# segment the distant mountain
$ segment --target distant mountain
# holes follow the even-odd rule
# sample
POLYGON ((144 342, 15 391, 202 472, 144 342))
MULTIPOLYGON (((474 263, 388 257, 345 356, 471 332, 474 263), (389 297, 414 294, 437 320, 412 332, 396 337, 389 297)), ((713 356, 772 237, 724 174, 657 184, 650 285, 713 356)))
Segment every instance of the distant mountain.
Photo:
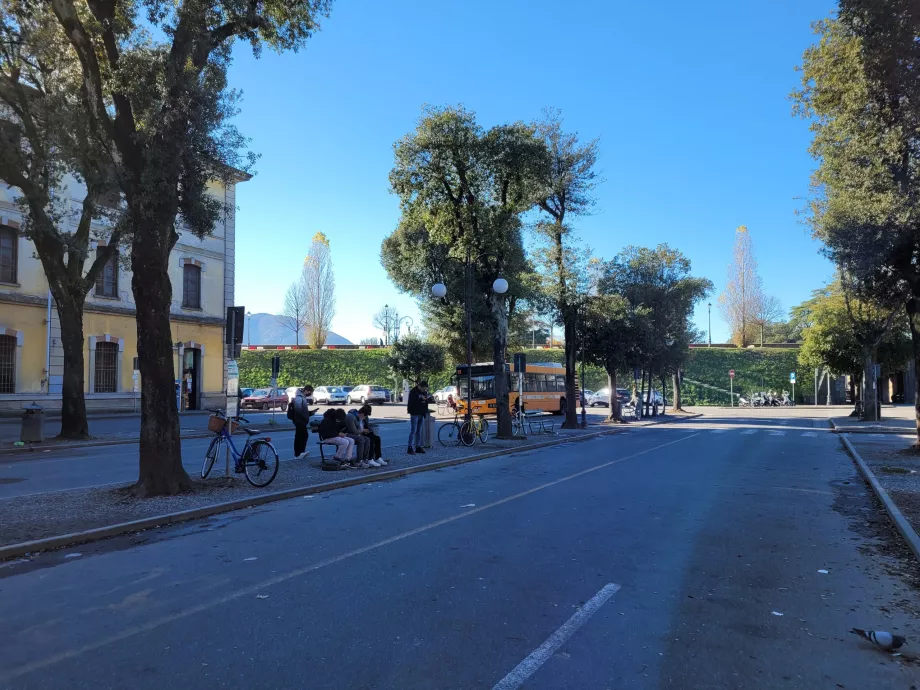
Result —
MULTIPOLYGON (((266 313, 255 313, 246 318, 244 329, 243 346, 286 345, 295 345, 295 337, 293 331, 283 326, 278 316, 266 313)), ((352 345, 350 341, 339 335, 330 331, 327 338, 326 345, 352 345)), ((300 345, 306 344, 305 334, 301 333, 300 345)))

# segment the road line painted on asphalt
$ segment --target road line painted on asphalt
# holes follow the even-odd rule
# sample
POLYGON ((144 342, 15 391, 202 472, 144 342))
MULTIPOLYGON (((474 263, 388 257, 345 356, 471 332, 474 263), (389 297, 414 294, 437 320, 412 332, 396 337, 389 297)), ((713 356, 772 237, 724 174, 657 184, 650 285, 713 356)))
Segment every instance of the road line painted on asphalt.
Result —
POLYGON ((756 429, 748 429, 741 432, 742 435, 749 435, 757 433, 759 431, 756 429))
POLYGON ((771 436, 783 436, 787 433, 785 431, 777 430, 771 430, 770 433, 771 436))
POLYGON ((801 435, 804 437, 817 437, 817 433, 815 432, 803 432, 801 435))
POLYGON ((29 663, 10 669, 0 669, 0 682, 6 682, 12 679, 55 664, 159 628, 167 624, 199 614, 221 605, 233 602, 243 597, 263 592, 267 588, 364 554, 436 528, 474 515, 611 466, 686 441, 700 434, 694 434, 594 466, 507 497, 413 529, 350 551, 266 580, 258 584, 240 589, 217 599, 164 616, 144 624, 134 626, 100 640, 29 663))
POLYGON ((711 429, 710 432, 714 434, 720 434, 724 433, 728 430, 726 429, 711 429))
POLYGON ((517 690, 531 676, 576 632, 620 589, 620 584, 608 583, 546 640, 507 675, 493 687, 493 690, 517 690))

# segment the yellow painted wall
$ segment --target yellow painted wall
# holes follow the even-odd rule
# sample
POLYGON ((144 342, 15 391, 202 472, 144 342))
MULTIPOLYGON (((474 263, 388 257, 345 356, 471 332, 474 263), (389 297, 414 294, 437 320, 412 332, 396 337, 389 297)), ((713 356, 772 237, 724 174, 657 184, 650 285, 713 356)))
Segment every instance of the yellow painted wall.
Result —
POLYGON ((47 309, 35 306, 4 303, 0 303, 0 327, 23 331, 23 345, 17 349, 17 354, 20 358, 19 367, 19 386, 16 393, 42 393, 42 381, 46 364, 46 350, 47 334, 46 325, 47 309))

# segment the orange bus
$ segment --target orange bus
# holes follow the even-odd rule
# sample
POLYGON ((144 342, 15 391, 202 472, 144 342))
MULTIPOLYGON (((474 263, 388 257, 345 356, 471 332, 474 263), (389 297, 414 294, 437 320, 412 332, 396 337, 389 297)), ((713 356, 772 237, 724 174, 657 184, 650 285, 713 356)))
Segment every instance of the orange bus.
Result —
MULTIPOLYGON (((567 404, 565 389, 565 368, 559 363, 528 363, 523 378, 523 390, 524 410, 529 411, 542 411, 557 414, 564 414, 567 404)), ((493 367, 493 363, 473 363, 472 368, 472 409, 475 414, 496 414, 496 407, 493 367)), ((465 412, 467 399, 467 388, 469 380, 466 364, 456 366, 455 375, 452 379, 458 390, 457 408, 460 413, 465 412)), ((510 366, 506 364, 505 369, 508 380, 510 409, 514 409, 519 393, 520 374, 512 373, 510 366)), ((576 380, 576 400, 578 395, 578 385, 576 380)))

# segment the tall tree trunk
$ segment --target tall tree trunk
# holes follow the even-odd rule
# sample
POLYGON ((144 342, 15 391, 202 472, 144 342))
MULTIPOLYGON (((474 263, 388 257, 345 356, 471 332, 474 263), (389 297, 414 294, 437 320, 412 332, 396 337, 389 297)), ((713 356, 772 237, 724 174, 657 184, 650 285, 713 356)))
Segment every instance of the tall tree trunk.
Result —
POLYGON ((493 326, 493 363, 494 385, 496 403, 497 431, 496 437, 502 439, 509 439, 514 437, 511 418, 508 379, 506 372, 506 363, 507 329, 508 321, 502 296, 492 293, 490 297, 493 326))
POLYGON ((647 372, 648 384, 645 388, 645 378, 643 378, 643 385, 645 389, 644 416, 649 416, 651 409, 652 386, 653 376, 651 369, 647 372))
POLYGON ((60 320, 61 340, 64 356, 63 364, 61 426, 59 438, 74 439, 86 439, 89 435, 85 397, 83 312, 85 295, 55 295, 55 300, 60 320))
POLYGON ((606 368, 608 390, 610 391, 609 402, 608 400, 610 413, 606 421, 621 421, 621 413, 618 394, 617 396, 617 376, 616 367, 606 368))
POLYGON ((877 389, 877 385, 874 376, 873 352, 871 348, 863 347, 862 355, 863 363, 863 419, 867 421, 877 421, 876 395, 877 389))
POLYGON ((665 395, 666 391, 666 378, 664 373, 661 373, 660 376, 661 389, 662 401, 662 405, 661 414, 664 415, 667 408, 667 403, 665 395))
POLYGON ((920 391, 917 381, 920 376, 920 296, 914 295, 907 303, 906 308, 911 335, 912 349, 914 364, 914 382, 915 425, 917 440, 917 445, 920 445, 920 391))
POLYGON ((673 374, 672 385, 672 410, 676 412, 677 411, 682 410, 682 405, 680 383, 680 371, 679 369, 673 374))
POLYGON ((570 307, 563 312, 564 326, 564 336, 565 384, 566 404, 565 419, 561 428, 570 429, 578 428, 577 414, 578 402, 578 395, 576 391, 576 372, 577 366, 576 361, 577 347, 576 349, 577 312, 570 307))
POLYGON ((142 384, 139 477, 134 489, 137 496, 171 495, 191 489, 191 481, 182 464, 178 412, 176 404, 174 359, 170 323, 170 307, 172 299, 172 288, 168 272, 171 244, 162 240, 163 232, 157 227, 137 227, 132 250, 132 288, 136 305, 138 359, 142 384))

